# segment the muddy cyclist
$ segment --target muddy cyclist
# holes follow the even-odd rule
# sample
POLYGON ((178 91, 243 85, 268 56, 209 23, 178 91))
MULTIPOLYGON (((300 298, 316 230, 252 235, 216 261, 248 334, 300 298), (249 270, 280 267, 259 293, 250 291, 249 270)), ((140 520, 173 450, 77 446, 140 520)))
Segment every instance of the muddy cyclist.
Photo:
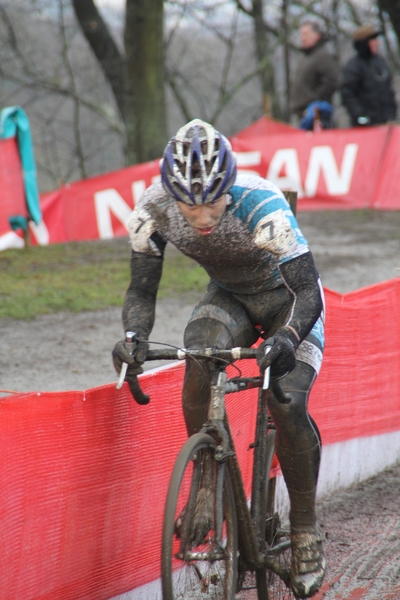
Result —
MULTIPOLYGON (((323 290, 311 252, 283 193, 272 183, 256 175, 238 173, 235 155, 227 138, 203 120, 195 119, 182 127, 168 143, 160 164, 161 182, 149 186, 135 207, 129 225, 131 247, 131 280, 124 301, 122 316, 124 330, 137 332, 140 340, 132 357, 125 341, 118 342, 113 351, 114 365, 119 374, 123 362, 128 363, 126 379, 130 385, 141 371, 148 347, 147 341, 154 323, 157 289, 160 282, 165 246, 169 242, 204 268, 211 279, 204 297, 194 309, 184 333, 184 348, 253 346, 261 334, 274 340, 272 350, 266 356, 260 344, 259 365, 263 369, 270 365, 272 377, 279 378, 283 389, 292 398, 290 403, 270 406, 277 433, 277 455, 289 493, 292 557, 290 576, 293 590, 299 598, 311 597, 320 587, 325 573, 325 561, 321 536, 316 519, 315 502, 321 447, 319 430, 307 410, 308 397, 321 365, 324 345, 323 326, 323 290)), ((182 396, 183 411, 188 435, 198 432, 204 423, 210 394, 210 364, 187 360, 182 396)), ((196 534, 198 540, 206 536, 210 525, 202 515, 208 512, 201 509, 213 501, 211 490, 206 487, 198 492, 196 534)))

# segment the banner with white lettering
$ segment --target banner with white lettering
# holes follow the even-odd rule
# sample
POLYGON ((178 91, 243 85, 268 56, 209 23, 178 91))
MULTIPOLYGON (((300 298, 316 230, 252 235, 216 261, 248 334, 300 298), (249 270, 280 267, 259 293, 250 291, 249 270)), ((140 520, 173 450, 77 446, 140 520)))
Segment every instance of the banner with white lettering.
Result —
MULTIPOLYGON (((400 210, 400 198, 398 191, 400 184, 400 127, 393 125, 353 129, 329 130, 316 133, 302 131, 264 117, 231 139, 232 145, 237 154, 238 166, 241 171, 256 173, 272 181, 284 190, 294 190, 298 192, 297 211, 308 210, 370 208, 400 210)), ((155 181, 159 180, 159 164, 157 160, 63 186, 58 190, 42 195, 41 202, 43 221, 38 225, 30 224, 32 243, 44 244, 93 239, 107 239, 128 234, 126 224, 131 211, 145 189, 155 181)), ((7 247, 7 219, 0 219, 0 250, 7 247)))
MULTIPOLYGON (((387 126, 374 128, 362 129, 328 130, 316 133, 308 132, 285 133, 266 136, 256 136, 243 138, 239 135, 231 140, 238 157, 238 165, 243 170, 255 172, 272 181, 283 190, 293 190, 298 192, 297 210, 357 208, 373 207, 377 180, 383 167, 382 160, 386 153, 391 128, 387 126)), ((399 200, 394 208, 400 208, 399 200)))
MULTIPOLYGON (((48 243, 55 243, 94 239, 108 239, 118 236, 128 235, 126 225, 134 206, 146 188, 159 179, 159 170, 158 161, 154 161, 67 185, 56 191, 43 195, 42 204, 43 219, 46 224, 48 232, 48 243)), ((36 231, 31 228, 32 238, 36 238, 36 231)))

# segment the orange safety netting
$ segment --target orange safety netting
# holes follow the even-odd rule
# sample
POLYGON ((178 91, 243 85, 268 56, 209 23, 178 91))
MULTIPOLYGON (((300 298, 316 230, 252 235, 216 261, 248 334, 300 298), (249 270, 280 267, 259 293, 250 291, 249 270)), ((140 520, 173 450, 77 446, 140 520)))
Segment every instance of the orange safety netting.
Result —
MULTIPOLYGON (((153 580, 159 576, 161 524, 167 485, 174 460, 186 436, 180 405, 183 364, 145 374, 140 378, 143 387, 152 397, 149 406, 137 406, 125 386, 118 392, 113 384, 84 391, 22 394, 0 399, 0 546, 3 550, 0 565, 0 600, 104 600, 153 580)), ((324 444, 400 430, 400 312, 400 278, 345 295, 326 290, 327 308, 327 342, 324 364, 310 397, 310 411, 320 427, 324 444)), ((227 396, 228 410, 238 454, 248 489, 252 455, 248 447, 253 438, 257 391, 227 396)), ((249 374, 254 366, 248 360, 240 365, 249 374)))

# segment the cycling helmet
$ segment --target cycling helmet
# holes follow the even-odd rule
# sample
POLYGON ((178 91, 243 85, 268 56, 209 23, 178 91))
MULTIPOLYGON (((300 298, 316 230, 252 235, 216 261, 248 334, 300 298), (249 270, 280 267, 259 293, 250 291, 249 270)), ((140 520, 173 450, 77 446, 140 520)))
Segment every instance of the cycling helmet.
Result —
POLYGON ((177 134, 171 139, 166 148, 160 166, 162 183, 165 190, 170 193, 179 201, 189 204, 201 205, 212 201, 220 197, 228 191, 235 181, 236 175, 236 157, 227 138, 215 130, 213 126, 199 119, 195 119, 178 130, 177 134))

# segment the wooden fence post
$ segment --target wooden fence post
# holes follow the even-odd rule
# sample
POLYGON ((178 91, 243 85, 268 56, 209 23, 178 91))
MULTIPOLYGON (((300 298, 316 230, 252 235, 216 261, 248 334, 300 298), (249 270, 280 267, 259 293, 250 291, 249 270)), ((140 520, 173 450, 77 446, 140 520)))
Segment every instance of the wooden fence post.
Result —
POLYGON ((286 199, 289 203, 292 211, 295 216, 296 216, 297 206, 297 191, 283 191, 283 193, 286 199))

